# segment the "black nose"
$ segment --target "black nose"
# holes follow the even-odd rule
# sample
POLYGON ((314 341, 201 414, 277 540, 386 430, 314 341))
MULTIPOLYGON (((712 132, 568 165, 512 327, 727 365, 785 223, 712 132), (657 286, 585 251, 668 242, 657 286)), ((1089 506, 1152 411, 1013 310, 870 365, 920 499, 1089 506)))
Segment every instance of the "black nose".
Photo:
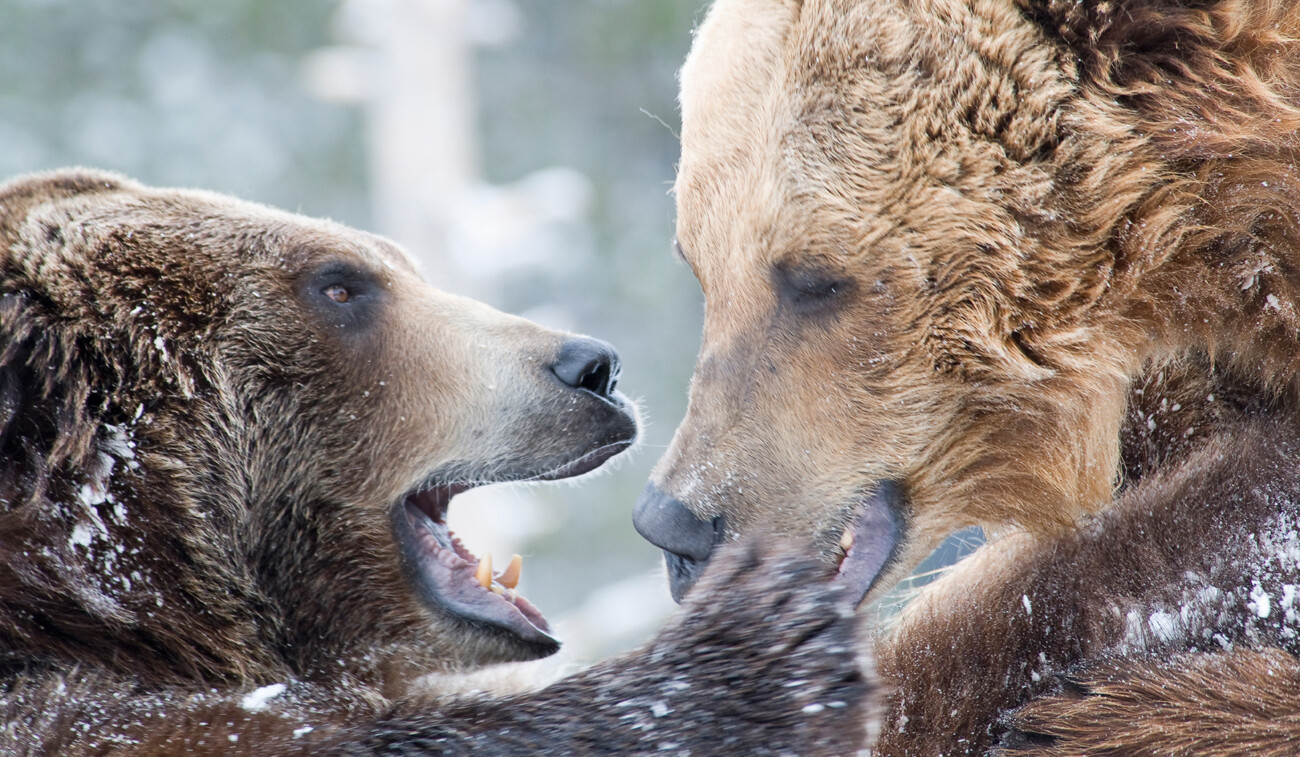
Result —
POLYGON ((616 387, 621 368, 618 356, 612 345, 597 339, 578 337, 568 341, 561 346, 556 361, 551 367, 555 375, 564 383, 577 389, 584 389, 602 397, 609 397, 616 387))
POLYGON ((706 564, 715 546, 723 537, 724 525, 722 516, 706 521, 700 519, 679 501, 663 492, 652 482, 646 485, 635 506, 633 517, 634 528, 648 541, 664 551, 668 569, 670 588, 674 601, 680 602, 706 564))

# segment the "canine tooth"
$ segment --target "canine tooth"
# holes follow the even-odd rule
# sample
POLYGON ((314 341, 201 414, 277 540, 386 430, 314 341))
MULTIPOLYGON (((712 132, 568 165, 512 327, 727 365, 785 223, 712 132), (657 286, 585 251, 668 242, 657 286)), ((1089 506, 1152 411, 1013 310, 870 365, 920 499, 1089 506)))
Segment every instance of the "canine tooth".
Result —
POLYGON ((492 558, 490 553, 484 553, 478 565, 476 573, 476 580, 485 589, 490 587, 492 583, 492 558))
POLYGON ((843 551, 847 552, 851 547, 854 540, 854 536, 851 528, 846 528, 839 540, 839 545, 843 551))
POLYGON ((514 554, 505 570, 497 577, 497 581, 506 588, 512 589, 516 588, 521 574, 522 566, 522 557, 518 554, 514 554))
POLYGON ((495 594, 500 595, 504 594, 505 590, 499 585, 495 583, 488 587, 487 587, 491 592, 495 594))

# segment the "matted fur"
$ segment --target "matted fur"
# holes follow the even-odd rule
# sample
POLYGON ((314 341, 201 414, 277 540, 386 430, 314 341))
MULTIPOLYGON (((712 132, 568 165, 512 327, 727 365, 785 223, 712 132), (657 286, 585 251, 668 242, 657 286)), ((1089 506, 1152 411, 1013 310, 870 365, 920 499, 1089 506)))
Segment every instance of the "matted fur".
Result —
MULTIPOLYGON (((1300 453, 1300 431, 1294 421, 1243 416, 1229 399, 1211 411, 1228 416, 1212 435, 1165 459, 1163 468, 1132 483, 1109 510, 1077 529, 1054 537, 1008 536, 984 547, 928 588, 904 613, 894 633, 877 647, 882 677, 896 686, 876 749, 883 754, 932 755, 982 754, 1009 727, 1060 738, 1060 742, 1022 742, 1021 749, 1053 747, 1046 753, 1073 754, 1075 732, 1066 725, 1057 731, 1047 715, 1066 705, 1033 705, 1006 724, 1000 714, 1054 691, 1060 674, 1090 676, 1089 669, 1114 669, 1107 680, 1120 688, 1127 665, 1173 681, 1204 664, 1194 655, 1232 650, 1292 660, 1300 650, 1300 609, 1293 591, 1300 582, 1300 480, 1293 462, 1300 453)), ((1115 710, 1101 690, 1099 702, 1070 705, 1097 730, 1145 734, 1139 744, 1172 749, 1182 739, 1196 739, 1208 727, 1194 699, 1172 695, 1168 701, 1131 699, 1125 712, 1115 710), (1184 729, 1160 730, 1160 721, 1183 719, 1184 729), (1144 703, 1152 708, 1150 728, 1141 716, 1144 703)), ((1204 696, 1222 696, 1241 712, 1243 737, 1252 731, 1269 734, 1263 743, 1300 737, 1293 723, 1275 720, 1253 703, 1286 699, 1285 667, 1276 681, 1255 677, 1248 668, 1219 667, 1225 678, 1204 696)))
POLYGON ((422 675, 545 656, 555 646, 468 619, 420 596, 394 534, 407 494, 427 485, 544 478, 594 454, 630 445, 637 426, 620 395, 583 390, 558 376, 557 355, 572 338, 425 285, 404 252, 383 238, 211 193, 149 188, 115 174, 73 169, 0 183, 0 752, 7 755, 425 753, 652 751, 665 741, 733 746, 744 753, 777 753, 805 743, 826 754, 852 751, 865 731, 840 727, 838 711, 865 720, 872 687, 856 649, 856 621, 814 560, 752 545, 726 560, 706 601, 643 649, 548 688, 507 698, 446 700, 418 685, 422 675), (346 283, 346 307, 326 292, 346 283), (739 686, 746 694, 741 708, 726 697, 739 686))

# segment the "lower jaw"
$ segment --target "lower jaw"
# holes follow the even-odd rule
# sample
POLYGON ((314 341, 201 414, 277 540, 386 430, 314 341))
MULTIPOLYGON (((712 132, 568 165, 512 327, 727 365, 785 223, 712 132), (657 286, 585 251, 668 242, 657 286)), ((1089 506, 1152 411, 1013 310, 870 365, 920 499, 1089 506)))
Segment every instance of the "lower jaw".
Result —
POLYGON ((431 610, 454 621, 458 621, 493 647, 503 648, 501 661, 536 659, 558 652, 560 641, 550 634, 549 624, 538 610, 511 590, 496 593, 480 584, 475 576, 477 561, 444 525, 435 523, 422 512, 407 503, 400 503, 393 512, 394 530, 402 550, 405 574, 418 598, 431 610))
POLYGON ((862 500, 856 510, 854 519, 845 531, 840 544, 845 555, 833 580, 848 587, 855 607, 859 605, 877 586, 900 556, 906 529, 903 513, 904 498, 901 486, 896 481, 886 480, 879 483, 873 492, 862 500))

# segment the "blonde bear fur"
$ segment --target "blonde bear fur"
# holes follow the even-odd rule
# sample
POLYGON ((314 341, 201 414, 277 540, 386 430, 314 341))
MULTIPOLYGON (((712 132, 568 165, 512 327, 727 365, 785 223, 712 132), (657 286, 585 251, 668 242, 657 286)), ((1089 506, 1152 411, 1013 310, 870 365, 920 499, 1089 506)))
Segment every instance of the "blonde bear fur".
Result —
MULTIPOLYGON (((1292 680, 1295 624, 1282 605, 1299 581, 1295 565, 1272 562, 1259 534, 1287 537, 1295 507, 1295 398, 1300 357, 1300 184, 1294 163, 1300 115, 1300 6, 1279 0, 718 0, 701 26, 681 75, 682 154, 676 187, 679 249, 698 277, 707 300, 704 334, 687 415, 652 477, 649 505, 684 508, 724 541, 759 529, 805 537, 829 565, 846 558, 840 541, 887 483, 899 492, 886 513, 898 532, 872 545, 881 566, 860 589, 879 597, 955 529, 978 524, 995 537, 990 545, 927 593, 881 650, 882 665, 898 688, 880 745, 884 754, 980 753, 1005 733, 1007 748, 1109 755, 1080 734, 1133 734, 1145 712, 1169 705, 1187 724, 1186 738, 1122 753, 1173 754, 1207 733, 1210 752, 1250 730, 1201 728, 1186 686, 1140 685, 1151 672, 1185 682, 1210 669, 1245 675, 1238 692, 1265 681, 1253 660, 1281 661, 1278 680, 1292 680), (1003 715, 1072 670, 1098 688, 1080 703, 1031 705, 1017 722, 1003 715), (1199 580, 1229 599, 1218 621, 1160 617, 1199 580), (1076 728, 1050 726, 1061 712, 1079 713, 1119 690, 1130 704, 1076 728), (1235 561, 1242 569, 1213 573, 1208 565, 1235 561), (1170 693, 1164 705, 1143 697, 1156 689, 1170 693), (1064 625, 1041 621, 1055 614, 1076 618, 1064 625), (1257 534, 1253 550, 1231 540, 1257 534)), ((701 537, 679 516, 667 530, 648 519, 643 531, 667 551, 679 593, 708 558, 701 537)), ((1291 700, 1289 715, 1245 709, 1255 728, 1295 723, 1291 700)))

